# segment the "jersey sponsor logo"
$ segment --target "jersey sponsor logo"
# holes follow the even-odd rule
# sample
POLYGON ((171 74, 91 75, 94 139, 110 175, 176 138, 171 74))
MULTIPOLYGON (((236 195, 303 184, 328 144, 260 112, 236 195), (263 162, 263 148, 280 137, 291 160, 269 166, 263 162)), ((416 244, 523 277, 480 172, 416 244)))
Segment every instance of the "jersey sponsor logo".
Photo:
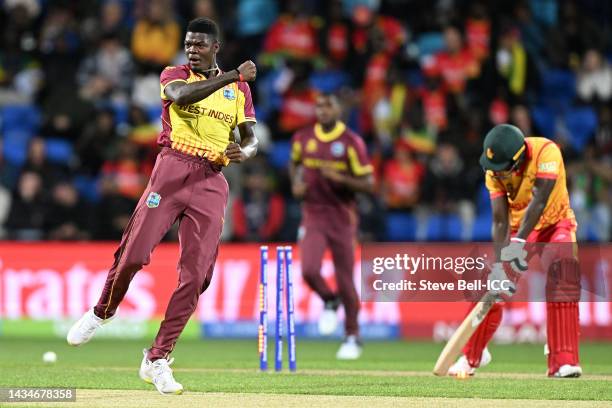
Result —
POLYGON ((198 116, 205 116, 214 118, 222 121, 232 125, 236 116, 230 114, 200 106, 194 105, 179 105, 178 109, 185 112, 191 113, 198 116))
POLYGON ((223 91, 223 95, 226 99, 230 100, 234 100, 236 99, 236 95, 234 89, 232 88, 225 88, 223 91))
POLYGON ((538 170, 542 172, 552 173, 557 171, 558 165, 556 161, 552 161, 554 162, 548 162, 540 163, 538 167, 538 170))
POLYGON ((161 199, 161 195, 155 192, 150 192, 146 200, 146 204, 148 208, 155 208, 159 206, 161 199))
POLYGON ((344 154, 345 150, 345 147, 343 143, 339 141, 332 143, 331 148, 331 152, 334 157, 340 157, 344 154))
POLYGON ((317 143, 315 139, 309 139, 306 145, 306 152, 311 153, 313 153, 317 151, 317 143))

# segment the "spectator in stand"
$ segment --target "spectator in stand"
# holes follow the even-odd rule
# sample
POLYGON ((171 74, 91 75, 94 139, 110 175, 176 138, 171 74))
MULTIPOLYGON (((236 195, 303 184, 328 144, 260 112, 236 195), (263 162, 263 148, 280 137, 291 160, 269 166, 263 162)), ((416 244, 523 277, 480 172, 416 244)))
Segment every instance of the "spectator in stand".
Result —
POLYGON ((305 6, 300 0, 288 0, 286 3, 286 12, 277 19, 268 30, 264 41, 263 54, 261 57, 266 65, 272 65, 287 58, 314 62, 320 55, 318 40, 318 31, 321 27, 322 23, 319 18, 312 17, 306 13, 305 6))
POLYGON ((585 53, 582 64, 577 76, 577 94, 581 101, 585 103, 606 104, 610 102, 612 95, 612 66, 604 59, 599 51, 595 49, 590 49, 585 53))
POLYGON ((498 50, 496 56, 496 66, 503 83, 507 90, 511 103, 522 103, 526 102, 526 90, 535 86, 536 76, 536 70, 524 48, 520 38, 520 31, 514 27, 507 27, 502 33, 498 50))
POLYGON ((40 5, 35 2, 12 2, 5 2, 4 7, 7 12, 6 21, 0 20, 1 28, 0 33, 0 105, 12 104, 30 103, 34 98, 42 85, 42 72, 39 62, 36 57, 36 49, 37 45, 35 20, 40 11, 40 5))
POLYGON ((158 72, 162 70, 165 66, 170 65, 180 48, 181 42, 181 30, 178 24, 175 20, 170 4, 167 0, 151 0, 148 4, 147 15, 137 21, 132 36, 132 54, 141 67, 146 72, 154 71, 158 72))
POLYGON ((121 140, 118 146, 116 156, 105 162, 102 168, 102 177, 100 183, 101 199, 98 210, 98 225, 97 236, 102 239, 111 239, 120 238, 130 218, 132 212, 145 187, 152 168, 146 164, 140 164, 137 155, 137 147, 128 140, 121 140))
POLYGON ((427 217, 433 213, 445 215, 456 214, 461 220, 462 225, 461 240, 467 240, 471 238, 475 212, 473 200, 475 187, 468 185, 466 174, 466 168, 455 146, 447 143, 441 143, 438 147, 435 155, 429 163, 422 185, 422 203, 428 207, 420 206, 417 212, 418 225, 417 230, 417 240, 423 240, 426 236, 427 217))
POLYGON ((155 123, 151 122, 145 110, 137 105, 131 105, 129 111, 129 116, 128 121, 129 127, 127 131, 128 138, 138 149, 138 156, 140 161, 148 163, 152 168, 159 150, 159 147, 157 143, 157 139, 160 129, 155 123))
POLYGON ((388 209, 395 210, 411 210, 418 202, 420 198, 421 185, 424 174, 424 169, 421 163, 416 160, 410 146, 405 140, 399 139, 395 144, 393 151, 393 158, 384 163, 381 191, 384 201, 388 209))
POLYGON ((127 25, 124 7, 119 0, 106 0, 100 5, 99 16, 95 15, 88 19, 84 25, 84 34, 90 44, 97 44, 100 40, 106 36, 111 35, 115 36, 123 47, 130 47, 131 32, 127 25))
POLYGON ((424 59, 423 64, 423 70, 427 76, 440 76, 445 90, 452 94, 459 94, 464 92, 469 80, 477 77, 480 73, 480 68, 478 60, 464 44, 461 32, 459 28, 455 26, 447 26, 444 30, 445 50, 424 59))
POLYGON ((490 51, 491 33, 491 22, 488 13, 487 7, 485 3, 481 1, 475 1, 470 6, 470 13, 465 23, 466 39, 467 46, 471 53, 478 61, 482 61, 488 57, 490 51))
POLYGON ((296 131, 301 128, 315 122, 315 102, 317 92, 310 86, 309 79, 310 68, 308 63, 295 60, 289 62, 289 65, 279 77, 276 82, 276 91, 281 94, 283 99, 278 116, 278 128, 276 134, 279 139, 287 139, 296 131))
POLYGON ((53 164, 48 161, 46 153, 46 145, 44 139, 36 137, 31 140, 28 149, 28 153, 26 161, 23 166, 22 171, 25 172, 32 172, 38 174, 42 182, 41 186, 45 199, 50 193, 53 185, 59 180, 66 177, 69 172, 68 164, 53 164))
POLYGON ((56 184, 53 188, 52 197, 47 213, 45 229, 47 232, 47 239, 56 240, 81 240, 89 238, 89 233, 87 227, 88 216, 87 209, 81 201, 75 187, 69 182, 63 181, 56 184))
POLYGON ((91 176, 97 176, 103 164, 110 155, 112 150, 115 145, 117 137, 115 126, 116 127, 113 109, 108 108, 98 110, 93 121, 87 125, 82 135, 77 141, 75 145, 75 151, 79 161, 77 169, 79 173, 91 176))
POLYGON ((244 180, 241 195, 234 200, 232 208, 233 218, 233 235, 236 240, 243 241, 268 242, 276 240, 282 227, 285 214, 285 203, 282 195, 274 191, 274 181, 270 170, 263 158, 251 163, 245 171, 244 180))
POLYGON ((325 25, 321 31, 321 47, 328 60, 328 64, 335 68, 341 69, 343 68, 347 69, 350 59, 352 51, 351 36, 351 27, 350 23, 343 13, 342 4, 342 0, 333 0, 328 3, 327 12, 328 16, 325 20, 325 25))
POLYGON ((127 103, 132 82, 133 64, 129 50, 125 48, 114 34, 110 33, 102 37, 95 53, 84 60, 81 64, 78 74, 78 80, 82 97, 95 103, 111 102, 115 104, 123 104, 127 103))
POLYGON ((47 212, 47 204, 44 198, 42 179, 39 174, 29 171, 24 171, 19 178, 16 190, 11 203, 11 207, 6 222, 5 226, 8 232, 9 239, 22 240, 39 240, 44 238, 44 229, 47 212))
POLYGON ((533 128, 531 118, 529 111, 527 107, 523 105, 517 105, 512 108, 511 115, 511 122, 520 129, 524 136, 527 137, 542 136, 537 133, 533 128))
POLYGON ((268 29, 274 22, 277 17, 278 11, 278 2, 274 0, 238 0, 234 22, 238 39, 241 44, 248 44, 253 45, 248 47, 240 47, 241 55, 240 61, 248 59, 255 60, 257 58, 268 29))

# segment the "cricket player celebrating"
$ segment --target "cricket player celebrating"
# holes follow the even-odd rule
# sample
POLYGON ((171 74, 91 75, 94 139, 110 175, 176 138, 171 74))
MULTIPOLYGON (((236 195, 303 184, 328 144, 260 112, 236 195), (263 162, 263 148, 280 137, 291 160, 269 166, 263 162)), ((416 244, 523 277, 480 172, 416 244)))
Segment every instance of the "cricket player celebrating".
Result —
POLYGON ((358 359, 363 349, 359 337, 358 314, 360 301, 353 281, 354 249, 357 231, 357 220, 355 192, 372 192, 374 184, 373 172, 363 140, 339 120, 341 110, 338 98, 332 94, 322 94, 317 97, 315 110, 317 123, 296 133, 293 138, 290 171, 293 195, 303 200, 302 219, 299 235, 303 277, 309 287, 319 295, 324 303, 324 311, 319 322, 319 332, 327 336, 335 331, 337 324, 336 312, 341 302, 345 311, 345 339, 337 353, 337 359, 358 359), (326 248, 330 248, 334 264, 338 293, 332 292, 321 275, 322 259, 326 248))
MULTIPOLYGON (((577 224, 569 201, 564 164, 560 150, 555 143, 545 138, 535 137, 525 138, 517 127, 505 124, 494 127, 485 137, 480 163, 486 172, 486 185, 490 193, 493 213, 492 236, 497 248, 501 248, 496 255, 498 260, 493 266, 489 279, 504 280, 506 275, 501 262, 509 262, 516 271, 526 271, 530 254, 525 248, 526 243, 557 243, 556 248, 569 247, 569 251, 550 252, 554 255, 546 257, 547 277, 546 293, 547 301, 547 340, 548 376, 561 377, 579 377, 582 372, 579 362, 579 342, 578 302, 580 295, 580 275, 575 250, 577 224), (565 284, 561 290, 557 283, 559 275, 572 284, 568 288, 565 284)), ((463 349, 463 356, 449 369, 449 376, 462 372, 473 375, 476 368, 490 363, 492 357, 486 347, 501 322, 502 316, 502 305, 496 303, 463 349)), ((510 290, 503 294, 510 296, 514 290, 510 290)))
POLYGON ((256 154, 257 142, 253 130, 255 116, 249 87, 245 81, 254 81, 257 67, 250 61, 244 62, 237 69, 223 73, 216 64, 216 55, 220 47, 219 31, 215 21, 200 17, 189 23, 184 43, 188 64, 164 68, 160 76, 163 128, 157 141, 162 147, 147 187, 127 225, 98 303, 73 325, 67 336, 68 343, 76 347, 89 341, 99 327, 113 319, 133 277, 145 265, 149 263, 152 251, 175 221, 179 221, 180 258, 178 264, 178 285, 171 297, 165 315, 153 344, 144 354, 139 374, 144 381, 154 384, 161 394, 181 394, 183 386, 174 380, 168 357, 197 304, 200 295, 210 284, 216 259, 228 196, 228 185, 221 171, 222 167, 232 163, 241 163, 256 154), (241 141, 240 145, 231 140, 232 130, 238 125, 241 141))

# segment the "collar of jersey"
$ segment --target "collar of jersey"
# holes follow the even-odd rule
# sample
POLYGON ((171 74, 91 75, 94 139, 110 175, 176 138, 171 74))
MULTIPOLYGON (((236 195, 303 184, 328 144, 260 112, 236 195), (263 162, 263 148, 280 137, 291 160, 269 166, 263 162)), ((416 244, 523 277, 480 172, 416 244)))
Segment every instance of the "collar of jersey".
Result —
POLYGON ((316 138, 323 142, 330 142, 336 139, 341 136, 346 129, 346 125, 341 121, 337 121, 336 124, 332 130, 328 132, 325 132, 322 127, 319 123, 315 124, 314 131, 316 138))

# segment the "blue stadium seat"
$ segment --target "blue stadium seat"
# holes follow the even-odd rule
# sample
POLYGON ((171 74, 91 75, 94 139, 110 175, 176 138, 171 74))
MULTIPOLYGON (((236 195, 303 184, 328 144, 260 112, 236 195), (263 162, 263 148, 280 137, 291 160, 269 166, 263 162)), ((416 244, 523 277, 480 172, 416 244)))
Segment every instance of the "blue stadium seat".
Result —
POLYGON ((390 241, 415 241, 416 225, 416 220, 411 214, 401 213, 388 213, 385 218, 386 228, 386 238, 390 241))
POLYGON ((18 166, 22 166, 25 162, 27 157, 27 153, 28 145, 23 143, 15 143, 5 142, 3 146, 3 151, 4 157, 7 161, 13 165, 18 166))
POLYGON ((488 214, 479 214, 475 221, 472 234, 472 241, 482 242, 491 241, 491 235, 492 217, 490 213, 488 214))
POLYGON ((430 215, 427 220, 427 224, 426 241, 461 241, 462 223, 458 216, 452 214, 450 215, 430 215))
POLYGON ((445 241, 460 241, 462 237, 461 238, 462 227, 462 223, 459 217, 455 215, 448 215, 442 218, 442 239, 445 241))
POLYGON ((420 57, 437 53, 445 48, 445 44, 443 34, 439 32, 429 32, 421 34, 417 39, 416 43, 419 49, 419 53, 420 57))
POLYGON ((552 139, 554 139, 556 135, 556 118, 553 109, 547 106, 537 105, 539 106, 534 106, 531 110, 532 119, 535 125, 540 132, 542 136, 552 139))
POLYGON ((576 151, 581 152, 586 144, 592 137, 598 126, 598 119, 594 110, 589 107, 582 107, 569 110, 565 117, 566 126, 571 136, 571 143, 576 151))
POLYGON ((155 106, 147 107, 146 109, 148 117, 151 122, 157 122, 161 120, 160 118, 161 118, 162 109, 161 105, 157 105, 155 106))
POLYGON ((127 124, 129 116, 129 111, 128 106, 121 104, 113 104, 112 108, 115 114, 115 123, 119 125, 126 124, 127 124))
POLYGON ((82 198, 88 202, 93 203, 99 202, 100 198, 100 194, 98 188, 98 180, 92 177, 81 175, 74 177, 73 183, 76 189, 79 194, 82 198))
POLYGON ((4 132, 16 129, 23 130, 27 130, 31 133, 35 132, 38 128, 40 124, 40 114, 38 109, 32 105, 7 105, 1 109, 0 117, 2 122, 2 130, 4 132))
POLYGON ((544 104, 554 109, 558 112, 564 112, 571 104, 575 98, 576 88, 576 81, 575 76, 571 71, 555 69, 547 71, 542 74, 542 80, 541 99, 544 104))
POLYGON ((322 92, 332 92, 336 91, 342 87, 349 84, 350 78, 348 74, 342 71, 336 70, 326 70, 324 71, 314 72, 310 78, 310 84, 313 88, 318 90, 322 92))
POLYGON ((291 149, 291 145, 289 141, 275 141, 269 153, 269 158, 270 164, 274 167, 278 169, 284 169, 287 165, 290 157, 291 149))
POLYGON ((51 162, 67 164, 71 160, 73 153, 73 147, 71 143, 65 140, 61 139, 49 138, 51 139, 46 139, 45 143, 47 159, 51 162))
POLYGON ((477 193, 476 202, 476 212, 479 214, 491 214, 492 210, 490 202, 490 195, 488 190, 484 182, 479 186, 477 193))

